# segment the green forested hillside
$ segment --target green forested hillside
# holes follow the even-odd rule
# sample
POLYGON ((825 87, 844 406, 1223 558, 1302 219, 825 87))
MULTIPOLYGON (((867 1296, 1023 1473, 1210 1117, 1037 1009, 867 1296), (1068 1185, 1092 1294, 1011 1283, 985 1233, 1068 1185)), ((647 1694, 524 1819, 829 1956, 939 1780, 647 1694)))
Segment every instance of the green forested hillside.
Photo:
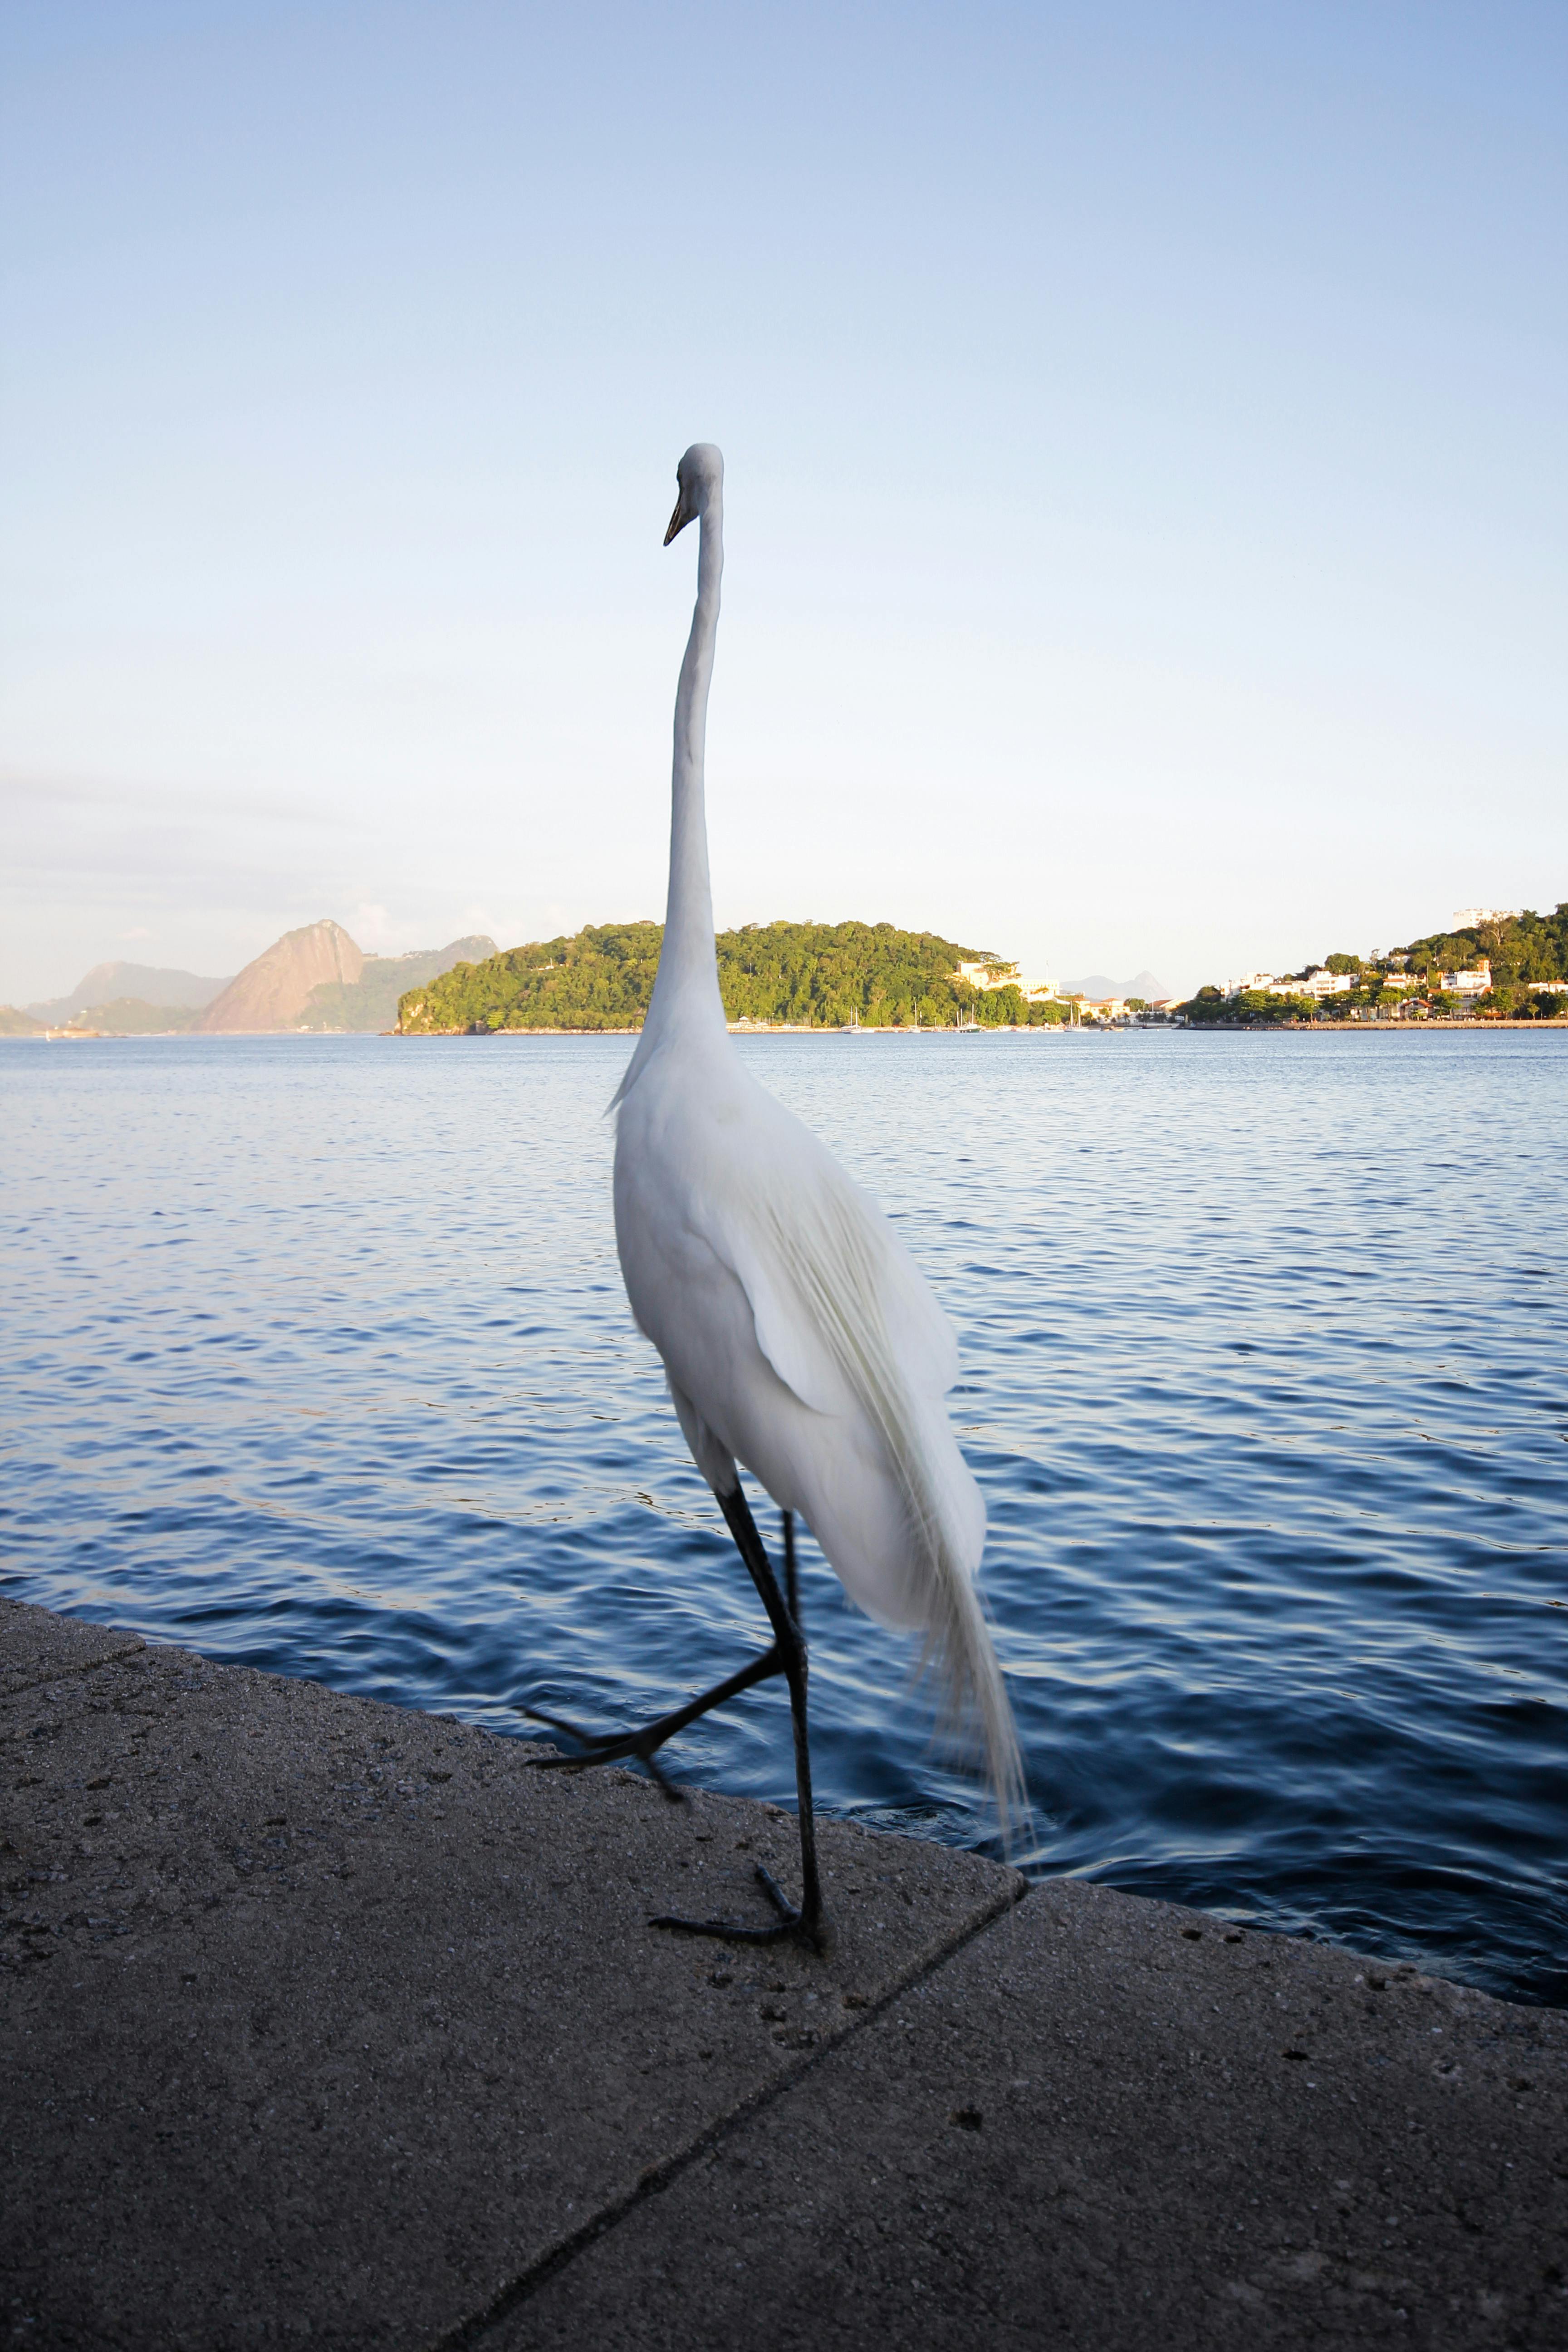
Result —
POLYGON ((1485 921, 1458 932, 1436 934, 1411 942, 1402 953, 1410 971, 1421 972, 1467 968, 1484 955, 1489 961, 1494 989, 1526 988, 1531 982, 1568 979, 1568 902, 1561 902, 1548 917, 1525 908, 1517 915, 1485 921))
MULTIPOLYGON (((992 1025, 1060 1018, 1060 1008, 1026 1005, 1015 988, 979 992, 950 978, 958 961, 983 959, 984 953, 931 934, 907 932, 885 923, 826 925, 779 922, 719 934, 717 948, 721 989, 729 1018, 837 1027, 857 1019, 865 1026, 950 1025, 957 1016, 992 1025)), ((399 1025, 404 1034, 565 1029, 636 1029, 646 1013, 657 968, 662 925, 632 923, 586 928, 575 936, 526 945, 456 969, 401 999, 399 1025)))
POLYGON ((1372 1008, 1390 1008, 1396 996, 1409 1012, 1464 1013, 1480 1017, 1560 1019, 1568 1009, 1563 996, 1542 984, 1568 981, 1568 902, 1561 902, 1550 916, 1527 909, 1421 938, 1373 958, 1338 950, 1291 977, 1303 980, 1319 970, 1351 978, 1352 987, 1314 1004, 1300 996, 1253 989, 1227 998, 1212 983, 1180 1008, 1191 1023, 1224 1024, 1343 1021, 1372 1008), (1476 998, 1443 995, 1442 974, 1475 970, 1484 958, 1489 967, 1490 987, 1476 998))

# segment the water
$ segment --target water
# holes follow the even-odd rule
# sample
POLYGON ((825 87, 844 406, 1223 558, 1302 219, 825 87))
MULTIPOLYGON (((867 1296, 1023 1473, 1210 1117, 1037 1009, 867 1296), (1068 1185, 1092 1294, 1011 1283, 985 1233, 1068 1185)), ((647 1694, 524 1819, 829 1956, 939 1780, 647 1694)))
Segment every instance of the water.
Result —
MULTIPOLYGON (((954 1410, 991 1511, 984 1584, 1014 1693, 1036 1811, 1029 1863, 1421 1961, 1517 1998, 1568 2001, 1567 1282, 1568 1035, 1210 1036, 1149 1034, 752 1039, 740 1049, 895 1213, 960 1329, 967 1376, 954 1410)), ((518 1733, 520 1700, 616 1725, 720 1677, 766 1638, 763 1622, 624 1306, 609 1217, 610 1098, 626 1041, 290 1039, 10 1045, 1 1050, 5 1275, 0 1587, 20 1596, 250 1663, 518 1733)), ((908 1646, 858 1618, 807 1547, 816 1774, 827 1807, 928 1835, 984 1843, 984 1811, 932 1740, 908 1646)), ((669 1755, 678 1775, 789 1802, 793 1789, 784 1695, 772 1685, 700 1726, 669 1755)))

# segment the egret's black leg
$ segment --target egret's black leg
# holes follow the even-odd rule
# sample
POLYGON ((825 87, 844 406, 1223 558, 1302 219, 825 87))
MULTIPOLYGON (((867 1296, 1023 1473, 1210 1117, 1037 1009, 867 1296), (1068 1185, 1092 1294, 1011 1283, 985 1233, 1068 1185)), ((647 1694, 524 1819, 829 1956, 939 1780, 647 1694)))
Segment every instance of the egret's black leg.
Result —
POLYGON ((784 1570, 784 1594, 787 1610, 798 1631, 801 1625, 793 1511, 785 1510, 781 1513, 784 1570))
POLYGON ((580 1770, 627 1758, 642 1761, 663 1793, 672 1801, 683 1801, 682 1792, 669 1781, 656 1760, 658 1748, 702 1715, 757 1683, 787 1670, 776 1642, 769 1650, 703 1695, 645 1726, 625 1734, 595 1736, 585 1734, 569 1721, 534 1706, 521 1706, 518 1711, 530 1718, 543 1723, 576 1740, 582 1752, 572 1755, 529 1759, 532 1769, 580 1770))
MULTIPOLYGON (((826 1923, 816 1860, 807 1727, 807 1654, 793 1609, 786 1605, 740 1486, 718 1499, 773 1628, 774 1645, 789 1685, 795 1744, 802 1876, 802 1899, 798 1907, 790 1904, 782 1888, 762 1864, 757 1864, 757 1878, 779 1916, 772 1925, 754 1927, 731 1920, 697 1920, 670 1916, 656 1917, 654 1925, 735 1942, 773 1942, 789 1938, 823 1948, 826 1923)), ((784 1514, 785 1582, 795 1586, 793 1516, 784 1514)))

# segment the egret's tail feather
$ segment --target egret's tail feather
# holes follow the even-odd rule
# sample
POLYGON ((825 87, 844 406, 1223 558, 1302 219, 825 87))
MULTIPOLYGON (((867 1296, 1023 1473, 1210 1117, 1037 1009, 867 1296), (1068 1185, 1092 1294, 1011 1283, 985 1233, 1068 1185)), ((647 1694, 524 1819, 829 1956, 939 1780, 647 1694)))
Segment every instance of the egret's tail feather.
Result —
POLYGON ((944 1412, 902 1398, 905 1411, 889 1412, 883 1429, 904 1491, 924 1593, 925 1638, 921 1664, 938 1679, 943 1728, 978 1747, 994 1801, 1004 1849, 1010 1853, 1026 1813, 1024 1771, 1013 1716, 999 1662, 974 1583, 975 1546, 966 1540, 961 1496, 952 1491, 958 1480, 972 1484, 944 1412))
MULTIPOLYGON (((933 1671, 942 1688, 944 1725, 979 1746, 997 1810, 1005 1849, 1010 1850, 1026 1812, 1024 1773, 1011 1707, 973 1580, 984 1540, 984 1506, 954 1437, 939 1387, 927 1393, 913 1382, 889 1326, 889 1289, 921 1279, 852 1198, 804 1225, 799 1217, 776 1220, 772 1244, 845 1380, 879 1433, 901 1495, 909 1537, 907 1622, 919 1622, 926 1631, 922 1664, 933 1671)), ((921 1307, 934 1313, 921 1285, 921 1307)))
POLYGON ((1026 1783, 1015 1723, 994 1646, 970 1574, 938 1568, 921 1663, 935 1673, 942 1691, 943 1727, 963 1740, 977 1740, 996 1811, 1004 1853, 1015 1852, 1027 1815, 1026 1783))

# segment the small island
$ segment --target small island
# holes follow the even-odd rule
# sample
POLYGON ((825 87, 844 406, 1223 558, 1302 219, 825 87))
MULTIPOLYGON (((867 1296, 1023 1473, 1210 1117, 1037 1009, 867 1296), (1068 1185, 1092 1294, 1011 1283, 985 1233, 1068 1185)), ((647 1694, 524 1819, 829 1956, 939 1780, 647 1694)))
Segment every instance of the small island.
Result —
MULTIPOLYGON (((720 984, 727 1015, 733 1024, 814 1029, 924 1029, 1036 1027, 1060 1024, 1073 1017, 1070 1003, 1014 977, 1016 968, 988 952, 882 922, 826 924, 780 921, 718 933, 716 942, 720 984)), ((397 1033, 405 1035, 636 1030, 649 1003, 662 938, 662 925, 640 921, 585 928, 573 936, 517 947, 476 963, 461 961, 429 984, 407 991, 399 1001, 397 1033)))

